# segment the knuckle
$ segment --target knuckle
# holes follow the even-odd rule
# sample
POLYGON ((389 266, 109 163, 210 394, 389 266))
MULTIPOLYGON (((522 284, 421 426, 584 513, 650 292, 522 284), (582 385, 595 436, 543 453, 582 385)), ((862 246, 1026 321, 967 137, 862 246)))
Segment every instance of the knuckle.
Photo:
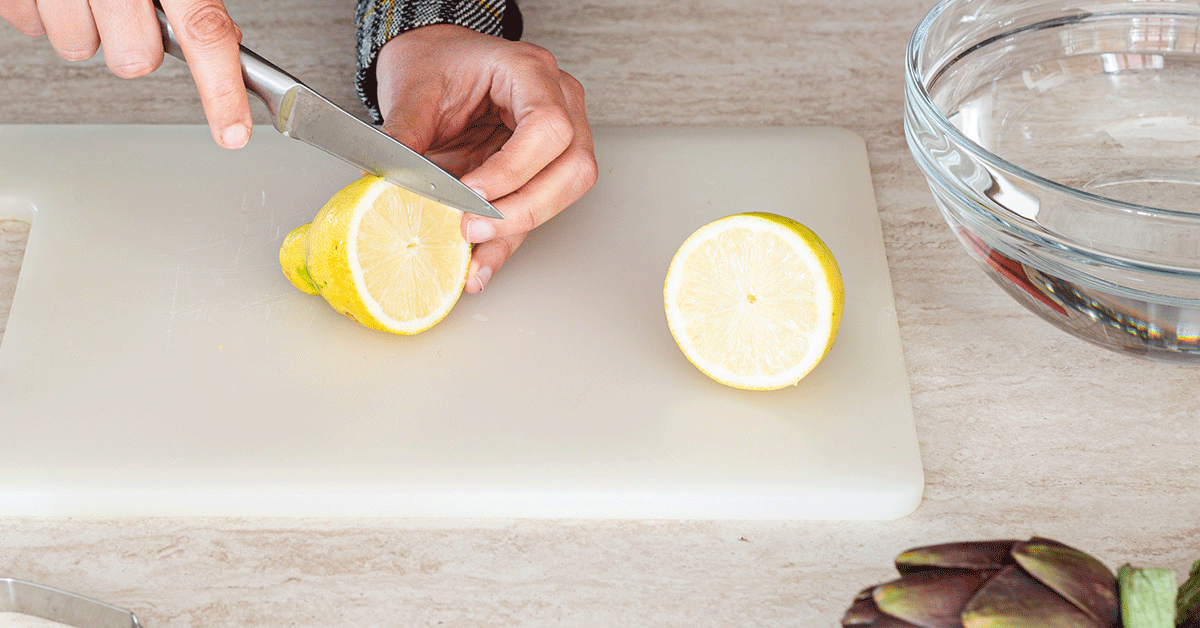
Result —
POLYGON ((500 263, 507 261, 515 251, 517 247, 517 242, 510 238, 502 238, 498 241, 500 249, 497 261, 500 263))
POLYGON ((184 17, 183 24, 183 30, 194 43, 206 47, 241 41, 241 32, 222 6, 218 4, 202 4, 184 17))
POLYGON ((538 125, 549 144, 564 150, 574 141, 575 128, 573 123, 567 112, 559 109, 548 109, 541 113, 538 125))
POLYGON ((158 67, 158 63, 150 56, 140 53, 128 53, 117 55, 108 61, 109 69, 120 78, 132 79, 144 76, 152 72, 158 67))
POLYGON ((525 61, 528 64, 540 68, 557 68, 558 66, 556 57, 548 49, 526 42, 514 42, 515 49, 525 61))
POLYGON ((57 49, 58 55, 67 61, 74 62, 80 62, 91 58, 97 51, 98 47, 94 46, 64 46, 57 49))
MULTIPOLYGON (((519 234, 525 234, 535 229, 540 224, 533 212, 526 208, 520 210, 511 212, 511 214, 505 214, 504 224, 505 232, 511 236, 519 234)), ((509 237, 497 238, 497 240, 504 242, 506 247, 515 248, 509 240, 509 237)))
POLYGON ((489 266, 494 271, 505 263, 512 255, 519 243, 519 239, 512 237, 502 237, 477 245, 472 257, 479 261, 481 265, 489 266))
POLYGON ((583 151, 579 151, 583 153, 575 162, 575 177, 580 195, 592 188, 598 180, 599 176, 599 171, 598 164, 593 154, 583 151))
POLYGON ((580 98, 584 95, 584 88, 581 82, 572 75, 565 71, 560 71, 560 82, 564 92, 569 96, 580 98))
POLYGON ((207 95, 212 102, 228 102, 242 97, 244 93, 242 84, 240 82, 235 85, 226 85, 224 84, 211 87, 207 95))
MULTIPOLYGON (((538 227, 541 223, 532 212, 527 212, 521 215, 520 225, 521 227, 519 233, 527 233, 538 227)), ((516 248, 510 242, 510 251, 516 248)))
POLYGON ((566 102, 568 110, 573 111, 585 116, 586 107, 585 100, 585 88, 579 80, 565 71, 560 71, 559 83, 566 102))
POLYGON ((496 168, 495 178, 501 181, 522 181, 526 176, 526 170, 520 163, 508 156, 503 154, 503 150, 496 155, 506 157, 502 159, 495 159, 489 166, 496 168))

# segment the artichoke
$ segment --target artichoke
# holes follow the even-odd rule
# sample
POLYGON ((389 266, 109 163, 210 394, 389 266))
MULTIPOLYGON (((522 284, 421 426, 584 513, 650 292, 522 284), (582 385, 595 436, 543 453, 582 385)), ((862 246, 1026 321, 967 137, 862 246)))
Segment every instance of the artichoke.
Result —
POLYGON ((1179 628, 1200 628, 1200 559, 1191 566, 1189 577, 1179 589, 1177 597, 1176 616, 1179 628))
POLYGON ((1176 595, 1174 571, 1121 567, 1118 578, 1096 558, 1056 541, 1035 537, 1027 541, 1011 540, 953 543, 916 548, 900 554, 894 562, 901 578, 862 590, 841 620, 844 628, 1171 628, 1178 617, 1180 628, 1200 628, 1200 560, 1192 570, 1192 577, 1176 595), (1190 605, 1185 598, 1189 584, 1193 587, 1190 605))

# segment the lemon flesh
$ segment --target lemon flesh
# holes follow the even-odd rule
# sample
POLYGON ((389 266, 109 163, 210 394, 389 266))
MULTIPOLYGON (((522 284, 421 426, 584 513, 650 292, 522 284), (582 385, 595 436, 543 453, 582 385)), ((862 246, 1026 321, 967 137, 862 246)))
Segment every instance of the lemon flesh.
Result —
POLYGON ((665 310, 670 331, 684 355, 703 373, 722 384, 748 390, 773 390, 796 384, 820 362, 834 345, 843 309, 844 285, 833 254, 812 230, 789 218, 762 211, 725 217, 701 227, 683 243, 671 261, 664 287, 665 310))
POLYGON ((338 311, 368 327, 392 333, 415 334, 433 327, 450 312, 465 287, 472 249, 460 232, 461 212, 411 192, 373 176, 366 176, 342 189, 317 213, 304 239, 304 269, 290 271, 284 260, 294 261, 297 242, 286 239, 280 253, 284 272, 299 289, 305 290, 305 271, 313 289, 338 311))

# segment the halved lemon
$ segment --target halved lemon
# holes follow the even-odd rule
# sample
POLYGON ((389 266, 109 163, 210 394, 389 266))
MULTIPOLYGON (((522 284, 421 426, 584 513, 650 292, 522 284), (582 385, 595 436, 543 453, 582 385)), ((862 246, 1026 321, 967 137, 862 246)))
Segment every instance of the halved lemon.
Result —
POLYGON ((774 390, 798 383, 828 354, 836 338, 844 303, 844 285, 832 252, 811 229, 790 218, 763 211, 727 216, 701 227, 683 243, 671 261, 664 287, 665 312, 670 330, 685 357, 703 373, 722 384, 748 390, 774 390))
POLYGON ((415 334, 433 327, 450 312, 464 289, 472 250, 460 231, 461 212, 406 190, 375 176, 365 176, 342 189, 329 200, 309 225, 300 226, 286 237, 279 253, 283 272, 298 289, 321 295, 335 309, 367 327, 398 334, 415 334))

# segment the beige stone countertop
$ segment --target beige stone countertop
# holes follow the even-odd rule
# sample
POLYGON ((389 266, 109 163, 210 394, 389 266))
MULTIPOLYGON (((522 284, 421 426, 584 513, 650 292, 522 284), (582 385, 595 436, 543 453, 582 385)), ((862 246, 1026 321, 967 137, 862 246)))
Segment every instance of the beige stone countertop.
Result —
MULTIPOLYGON (((867 142, 926 477, 924 501, 915 513, 892 522, 737 522, 204 519, 0 519, 0 573, 88 595, 133 610, 148 627, 253 626, 834 626, 860 587, 892 577, 891 559, 898 551, 927 542, 1046 535, 1093 553, 1114 569, 1126 561, 1185 570, 1200 553, 1200 419, 1194 389, 1200 371, 1117 355, 1071 338, 1022 309, 977 269, 947 229, 905 144, 902 126, 904 49, 909 35, 933 0, 755 0, 581 1, 523 0, 527 40, 545 46, 586 86, 592 124, 835 125, 857 131, 867 142)), ((44 40, 28 40, 6 24, 0 26, 0 123, 199 123, 203 117, 185 68, 171 61, 150 77, 125 82, 108 74, 99 58, 73 65, 57 58, 44 40)), ((353 3, 346 0, 229 0, 248 45, 343 105, 360 112, 353 90, 353 3)), ((24 238, 20 226, 0 227, 0 316, 6 316, 24 238)))

